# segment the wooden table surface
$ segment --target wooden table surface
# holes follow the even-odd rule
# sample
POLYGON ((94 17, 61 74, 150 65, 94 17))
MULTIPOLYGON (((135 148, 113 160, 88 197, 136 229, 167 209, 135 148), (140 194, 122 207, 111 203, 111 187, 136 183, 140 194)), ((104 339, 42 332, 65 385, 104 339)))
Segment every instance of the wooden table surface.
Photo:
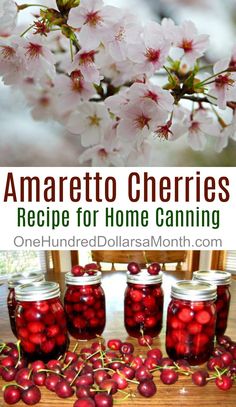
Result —
MULTIPOLYGON (((223 407, 232 406, 236 407, 236 382, 229 391, 223 391, 217 388, 213 382, 209 382, 206 387, 199 387, 193 384, 190 377, 180 376, 179 380, 173 385, 166 385, 162 384, 159 378, 159 373, 155 373, 155 382, 157 386, 157 392, 155 396, 151 398, 144 398, 136 394, 133 400, 129 399, 118 404, 123 407, 128 406, 176 406, 186 407, 195 406, 215 407, 218 405, 223 407)), ((144 355, 147 349, 137 345, 137 340, 128 337, 123 324, 123 295, 126 283, 124 272, 104 272, 103 285, 106 294, 107 312, 107 322, 103 337, 107 340, 113 338, 117 338, 130 341, 134 344, 136 354, 144 355)), ((7 288, 5 284, 0 287, 0 341, 14 341, 15 339, 11 333, 6 305, 7 288)), ((165 330, 166 310, 170 297, 169 298, 171 284, 174 280, 184 278, 179 274, 175 272, 173 273, 165 273, 163 279, 163 286, 165 293, 165 301, 164 324, 163 329, 159 337, 154 340, 154 347, 160 347, 165 356, 165 330)), ((45 407, 73 406, 75 397, 67 399, 60 399, 43 387, 41 400, 38 406, 45 407)), ((226 334, 236 341, 236 280, 232 281, 231 291, 232 297, 228 325, 226 334)), ((3 399, 2 392, 0 389, 0 407, 7 406, 3 399)), ((71 349, 76 342, 71 337, 71 349)), ((20 402, 16 405, 21 407, 26 405, 20 402)), ((51 277, 50 275, 50 280, 56 280, 57 276, 51 277)), ((63 275, 60 280, 63 289, 63 275)), ((81 347, 85 346, 86 342, 81 342, 81 347)), ((0 388, 4 382, 0 380, 0 388)), ((135 389, 132 384, 131 389, 135 389)))

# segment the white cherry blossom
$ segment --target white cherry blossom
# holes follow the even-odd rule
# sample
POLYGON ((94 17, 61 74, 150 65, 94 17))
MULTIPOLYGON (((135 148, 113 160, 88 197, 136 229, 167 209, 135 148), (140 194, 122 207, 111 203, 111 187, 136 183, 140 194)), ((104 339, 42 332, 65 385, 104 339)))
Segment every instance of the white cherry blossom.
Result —
POLYGON ((213 96, 213 102, 217 103, 217 104, 221 109, 225 109, 227 105, 227 102, 236 101, 236 72, 225 72, 228 67, 230 63, 230 59, 226 58, 228 59, 223 59, 217 62, 214 66, 214 74, 218 74, 210 86, 209 91, 209 97, 213 96))
POLYGON ((83 76, 80 71, 72 71, 69 77, 65 75, 61 74, 56 76, 55 84, 56 92, 58 96, 58 100, 57 104, 59 109, 62 111, 69 111, 74 109, 79 105, 81 101, 88 101, 95 93, 95 89, 91 82, 86 82, 83 76))
POLYGON ((224 128, 216 138, 215 149, 216 152, 219 153, 228 145, 229 139, 236 141, 236 114, 234 114, 231 123, 225 127, 224 128))
POLYGON ((161 111, 153 100, 149 99, 145 99, 139 103, 135 102, 131 102, 126 105, 124 105, 121 111, 121 119, 118 126, 117 131, 118 136, 124 141, 134 144, 137 143, 137 145, 152 132, 157 124, 165 119, 166 113, 161 111))
POLYGON ((118 62, 127 60, 127 44, 135 44, 140 36, 142 29, 138 23, 136 16, 130 14, 125 11, 120 16, 120 20, 109 29, 103 38, 103 42, 105 46, 108 50, 108 52, 114 61, 118 62))
POLYGON ((78 34, 78 38, 80 45, 84 48, 91 47, 96 50, 103 38, 103 36, 106 32, 117 20, 117 8, 110 6, 104 6, 103 0, 81 0, 79 7, 71 9, 69 16, 68 23, 72 26, 80 29, 78 34))
POLYGON ((202 57, 207 48, 209 44, 209 36, 204 34, 199 35, 196 27, 193 22, 189 21, 185 21, 179 28, 176 33, 176 41, 175 43, 176 47, 181 49, 183 53, 183 61, 191 66, 195 63, 198 58, 202 57))
POLYGON ((96 65, 94 60, 95 58, 96 51, 92 50, 88 50, 82 49, 75 55, 73 62, 68 68, 68 72, 70 73, 75 70, 79 70, 82 74, 84 78, 85 81, 94 83, 95 84, 99 84, 101 79, 99 71, 97 66, 96 65))
POLYGON ((66 127, 71 133, 81 135, 81 140, 82 146, 86 147, 94 145, 100 143, 104 136, 104 132, 110 122, 109 114, 104 104, 93 102, 85 102, 80 105, 77 110, 70 115, 66 125, 66 127))
POLYGON ((18 45, 16 40, 13 36, 13 38, 4 38, 0 39, 0 74, 2 77, 5 84, 8 85, 19 84, 24 73, 24 67, 23 60, 17 55, 18 45))
POLYGON ((169 52, 170 48, 170 43, 164 38, 161 26, 157 23, 151 22, 144 27, 143 38, 138 40, 138 42, 134 45, 130 45, 128 48, 128 55, 131 60, 137 64, 136 69, 137 73, 141 73, 145 74, 149 77, 162 67, 165 62, 169 52))
POLYGON ((164 90, 160 87, 151 83, 134 83, 130 88, 128 94, 130 100, 133 101, 137 100, 138 104, 140 99, 141 100, 149 99, 154 101, 160 109, 162 109, 167 112, 171 112, 173 109, 174 99, 170 92, 166 90, 164 90))
POLYGON ((46 75, 52 77, 56 74, 55 65, 56 59, 54 55, 48 47, 39 36, 34 36, 27 38, 19 38, 17 41, 17 45, 18 45, 16 54, 18 58, 23 61, 25 73, 24 74, 25 77, 32 77, 35 79, 39 79, 46 75))
MULTIPOLYGON (((184 122, 185 127, 186 125, 187 131, 187 141, 189 145, 192 149, 196 151, 200 151, 204 149, 207 141, 207 136, 215 136, 219 134, 219 127, 217 123, 215 123, 211 117, 209 117, 206 111, 201 109, 195 112, 190 114, 188 118, 184 122)), ((183 133, 178 135, 180 136, 184 134, 183 133)))
POLYGON ((116 126, 110 124, 105 131, 104 137, 99 144, 96 145, 89 148, 82 153, 79 160, 82 164, 88 161, 91 161, 92 166, 125 166, 125 161, 126 153, 124 147, 122 147, 119 139, 116 133, 116 126))
POLYGON ((10 34, 15 27, 16 26, 17 14, 18 12, 16 4, 14 0, 1 0, 0 5, 0 36, 3 35, 10 34))

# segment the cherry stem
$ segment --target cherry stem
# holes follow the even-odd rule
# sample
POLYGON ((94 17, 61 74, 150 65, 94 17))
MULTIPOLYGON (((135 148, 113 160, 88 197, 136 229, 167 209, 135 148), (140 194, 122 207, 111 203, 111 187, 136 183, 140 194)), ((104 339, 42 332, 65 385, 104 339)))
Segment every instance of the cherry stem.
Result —
POLYGON ((79 342, 77 341, 72 351, 72 353, 75 353, 76 352, 79 345, 79 342))
POLYGON ((18 359, 15 367, 17 368, 20 362, 21 358, 21 352, 20 345, 21 341, 19 339, 16 343, 16 345, 18 353, 18 359))
POLYGON ((53 370, 47 369, 41 369, 37 371, 39 372, 38 373, 44 372, 48 373, 52 373, 60 376, 64 378, 65 376, 61 373, 57 372, 53 370))
POLYGON ((24 387, 17 383, 13 382, 11 383, 9 383, 4 386, 3 385, 2 391, 3 391, 10 386, 14 386, 13 385, 17 387, 22 389, 22 390, 26 389, 24 387))
POLYGON ((81 372, 83 368, 84 367, 81 367, 71 382, 70 385, 72 387, 76 379, 77 379, 81 372))

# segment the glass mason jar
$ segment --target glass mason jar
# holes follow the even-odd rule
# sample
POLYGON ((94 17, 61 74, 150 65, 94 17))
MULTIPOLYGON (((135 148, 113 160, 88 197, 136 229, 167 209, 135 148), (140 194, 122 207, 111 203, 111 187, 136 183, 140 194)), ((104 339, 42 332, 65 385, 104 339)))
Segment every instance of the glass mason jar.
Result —
POLYGON ((17 301, 16 314, 16 324, 17 336, 21 341, 21 347, 25 356, 31 361, 39 359, 46 362, 52 359, 56 359, 65 353, 69 345, 69 341, 66 326, 66 319, 63 307, 60 298, 60 291, 59 284, 52 282, 41 282, 22 285, 15 288, 17 301))
POLYGON ((104 330, 106 322, 105 295, 102 287, 101 286, 101 272, 98 271, 93 275, 75 276, 70 272, 65 275, 65 279, 67 287, 64 298, 64 305, 66 314, 68 331, 75 339, 85 340, 94 338, 98 335, 101 335, 104 330))
POLYGON ((15 319, 16 300, 15 295, 15 289, 18 285, 36 282, 40 282, 45 280, 45 278, 44 274, 35 272, 31 272, 29 273, 22 274, 18 273, 19 274, 13 274, 13 275, 9 277, 8 284, 9 294, 8 292, 7 302, 9 317, 11 328, 14 335, 17 336, 16 332, 15 319))
POLYGON ((129 335, 137 338, 141 336, 141 333, 147 334, 153 337, 157 336, 160 332, 162 328, 163 306, 163 302, 164 298, 163 291, 161 286, 162 282, 162 275, 161 271, 158 275, 150 275, 146 270, 142 270, 139 274, 133 275, 127 272, 127 287, 125 292, 124 309, 124 321, 125 327, 129 335))
POLYGON ((215 333, 217 337, 224 334, 226 330, 231 296, 229 287, 231 283, 231 274, 225 271, 215 270, 204 271, 200 270, 193 273, 193 279, 200 281, 206 281, 210 283, 215 284, 217 287, 216 311, 217 315, 216 324, 216 328, 215 333))
POLYGON ((215 300, 217 295, 215 286, 206 282, 184 280, 178 282, 171 287, 171 295, 172 299, 168 307, 167 314, 166 345, 166 349, 168 356, 174 360, 185 359, 192 365, 198 365, 207 361, 211 355, 214 345, 214 341, 216 317, 216 313, 215 300))

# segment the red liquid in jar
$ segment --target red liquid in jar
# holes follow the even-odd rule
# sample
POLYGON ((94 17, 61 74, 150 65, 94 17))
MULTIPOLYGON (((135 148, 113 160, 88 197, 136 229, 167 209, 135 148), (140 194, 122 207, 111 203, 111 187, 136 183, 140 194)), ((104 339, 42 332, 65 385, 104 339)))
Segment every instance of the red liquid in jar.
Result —
POLYGON ((101 335, 105 327, 106 322, 105 301, 105 294, 99 282, 98 284, 84 285, 73 285, 67 284, 67 288, 64 299, 64 305, 66 314, 68 331, 74 338, 83 340, 95 338, 97 335, 101 335))
POLYGON ((17 303, 15 297, 15 292, 14 288, 11 288, 10 287, 8 296, 7 301, 8 310, 10 323, 13 334, 17 337, 16 327, 15 318, 15 311, 17 303))
POLYGON ((25 356, 26 356, 29 361, 40 359, 46 362, 52 359, 56 359, 65 353, 69 345, 69 341, 67 332, 65 315, 63 307, 59 298, 54 298, 50 299, 32 302, 24 301, 19 301, 16 310, 16 326, 18 339, 21 339, 21 347, 25 356))
POLYGON ((125 327, 129 335, 136 338, 141 336, 141 330, 145 334, 155 337, 159 334, 162 328, 163 304, 163 291, 160 284, 138 284, 128 283, 125 293, 125 302, 124 319, 125 327))
POLYGON ((32 282, 37 282, 44 281, 44 274, 35 272, 30 272, 32 273, 24 274, 14 274, 11 276, 9 278, 8 284, 9 288, 9 292, 8 296, 7 301, 8 310, 10 323, 13 334, 17 337, 16 326, 15 317, 15 313, 17 302, 15 296, 15 287, 16 287, 21 284, 24 284, 32 282))
POLYGON ((229 285, 218 285, 217 288, 216 310, 217 314, 216 324, 216 328, 215 332, 216 336, 219 336, 224 334, 227 328, 227 323, 230 304, 231 295, 229 289, 229 285))
POLYGON ((212 352, 214 345, 215 325, 216 319, 215 306, 213 301, 187 301, 180 299, 172 299, 172 300, 168 308, 167 317, 166 350, 169 357, 175 360, 185 358, 192 365, 202 364, 208 360, 212 352))

